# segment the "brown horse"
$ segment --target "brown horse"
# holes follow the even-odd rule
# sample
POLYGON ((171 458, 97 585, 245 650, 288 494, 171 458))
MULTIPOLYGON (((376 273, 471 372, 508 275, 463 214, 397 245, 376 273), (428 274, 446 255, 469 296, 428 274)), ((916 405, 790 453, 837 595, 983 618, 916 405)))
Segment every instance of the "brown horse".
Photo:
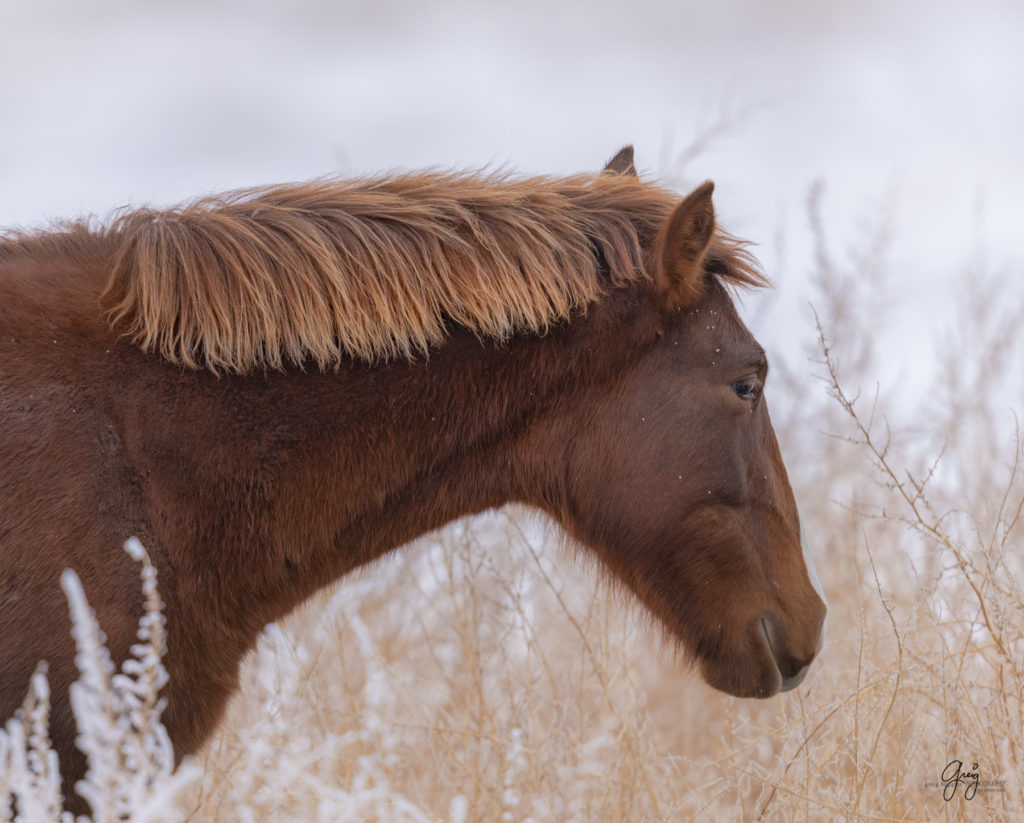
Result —
POLYGON ((158 568, 168 622, 166 726, 179 756, 194 751, 213 729, 237 684, 239 663, 263 629, 329 582, 451 519, 516 500, 547 512, 630 588, 696 662, 708 684, 733 695, 765 698, 799 683, 819 648, 824 611, 801 550, 797 511, 764 401, 766 355, 739 319, 725 286, 764 282, 742 244, 716 228, 709 182, 684 199, 636 177, 628 147, 600 175, 520 180, 499 176, 425 174, 269 188, 200 201, 177 210, 127 212, 105 226, 71 224, 50 232, 8 233, 0 242, 0 719, 17 708, 39 659, 48 659, 53 691, 52 736, 68 776, 83 771, 66 692, 77 673, 59 573, 76 569, 117 661, 127 656, 141 608, 137 571, 120 547, 128 535, 138 535, 158 568))

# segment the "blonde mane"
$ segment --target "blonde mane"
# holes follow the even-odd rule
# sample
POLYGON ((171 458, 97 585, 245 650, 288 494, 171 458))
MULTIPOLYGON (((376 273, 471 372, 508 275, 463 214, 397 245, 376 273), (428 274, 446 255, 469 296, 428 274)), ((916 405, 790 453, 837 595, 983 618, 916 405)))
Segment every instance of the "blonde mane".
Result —
MULTIPOLYGON (((421 355, 444 340, 452 324, 463 325, 482 337, 504 339, 521 332, 540 333, 601 297, 608 288, 648 278, 645 253, 678 197, 666 190, 620 175, 518 180, 493 175, 419 174, 348 182, 333 181, 249 190, 201 200, 171 211, 141 210, 122 215, 106 230, 116 249, 111 277, 102 298, 113 327, 144 349, 187 367, 240 373, 311 363, 322 369, 336 367, 345 356, 372 362, 421 355)), ((708 257, 708 269, 735 282, 758 285, 763 280, 739 242, 720 232, 708 257)))

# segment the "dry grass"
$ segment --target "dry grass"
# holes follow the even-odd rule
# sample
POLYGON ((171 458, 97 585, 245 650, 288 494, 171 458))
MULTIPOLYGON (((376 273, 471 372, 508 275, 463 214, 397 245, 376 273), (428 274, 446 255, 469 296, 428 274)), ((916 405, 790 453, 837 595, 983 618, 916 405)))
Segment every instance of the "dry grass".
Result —
POLYGON ((829 640, 812 676, 797 692, 762 703, 723 698, 684 671, 631 603, 602 585, 595 569, 559 548, 550 534, 515 510, 457 525, 338 588, 296 616, 263 647, 246 672, 250 689, 205 755, 206 781, 193 817, 206 820, 240 800, 232 774, 251 768, 252 739, 276 724, 264 744, 271 755, 261 791, 242 793, 259 819, 312 818, 323 798, 317 786, 374 787, 382 790, 355 818, 393 820, 405 804, 426 820, 851 820, 1024 819, 1024 588, 1020 585, 1024 458, 1015 417, 999 403, 1024 396, 1013 360, 1022 347, 1021 316, 993 314, 1003 287, 998 277, 973 277, 971 302, 946 339, 949 369, 910 380, 911 397, 889 397, 874 384, 891 344, 873 323, 887 299, 884 232, 872 233, 862 254, 837 261, 813 218, 817 241, 817 339, 812 341, 820 379, 809 387, 782 369, 772 396, 774 416, 830 602, 829 640), (293 756, 319 770, 309 787, 274 775, 293 756), (940 776, 954 759, 983 783, 951 785, 945 801, 940 776))
POLYGON ((221 731, 198 758, 204 775, 178 797, 187 820, 497 821, 840 820, 1024 820, 1024 552, 1024 451, 1011 404, 1022 401, 1023 303, 1005 299, 1007 279, 979 271, 945 340, 945 368, 935 375, 913 374, 902 394, 876 384, 893 351, 876 321, 887 298, 883 233, 847 262, 832 256, 817 228, 817 331, 808 332, 820 379, 808 384, 776 362, 770 400, 805 526, 830 603, 828 641, 809 679, 797 691, 763 702, 735 700, 709 690, 683 668, 631 601, 602 583, 593 565, 560 547, 557 533, 534 515, 512 509, 454 525, 342 583, 267 633, 243 674, 243 690, 221 731), (954 759, 983 783, 952 785, 945 800, 939 776, 954 759))

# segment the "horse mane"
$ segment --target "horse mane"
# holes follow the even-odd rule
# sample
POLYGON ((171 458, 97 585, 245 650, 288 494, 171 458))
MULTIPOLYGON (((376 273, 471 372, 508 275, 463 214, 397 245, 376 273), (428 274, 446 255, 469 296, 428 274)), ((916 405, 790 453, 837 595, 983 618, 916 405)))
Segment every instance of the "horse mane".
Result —
MULTIPOLYGON (((313 363, 320 369, 337 367, 344 356, 371 362, 424 355, 443 340, 452 324, 463 325, 482 337, 503 340, 519 332, 540 333, 597 300, 609 289, 649 278, 647 252, 679 196, 628 176, 606 175, 516 180, 504 175, 424 173, 350 181, 327 181, 244 190, 206 198, 169 210, 142 209, 121 214, 103 230, 113 252, 111 273, 101 300, 112 326, 142 348, 186 367, 239 373, 313 363)), ((765 281, 742 243, 719 230, 706 259, 706 270, 734 284, 762 285, 765 281)))

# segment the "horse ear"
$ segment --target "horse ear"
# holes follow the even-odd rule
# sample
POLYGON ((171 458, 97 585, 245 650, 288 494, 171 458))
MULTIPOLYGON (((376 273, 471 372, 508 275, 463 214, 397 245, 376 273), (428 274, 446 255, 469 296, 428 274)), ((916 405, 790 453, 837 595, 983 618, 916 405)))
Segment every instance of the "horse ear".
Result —
POLYGON ((712 202, 713 182, 707 181, 697 188, 678 205, 663 227, 659 240, 661 253, 656 279, 659 290, 671 304, 677 307, 689 305, 699 297, 703 289, 704 281, 703 261, 715 231, 715 216, 712 202))
POLYGON ((637 172, 634 163, 634 150, 632 145, 626 145, 615 154, 608 162, 603 169, 602 174, 619 175, 624 175, 637 177, 637 172))

